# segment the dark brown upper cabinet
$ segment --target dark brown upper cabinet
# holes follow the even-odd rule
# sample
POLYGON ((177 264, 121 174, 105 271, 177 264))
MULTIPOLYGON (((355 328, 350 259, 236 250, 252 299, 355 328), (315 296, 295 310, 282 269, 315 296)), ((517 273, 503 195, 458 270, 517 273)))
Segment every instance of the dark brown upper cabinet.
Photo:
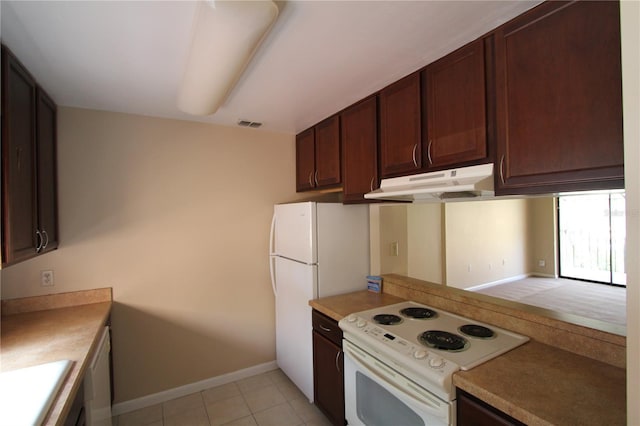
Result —
MULTIPOLYGON (((377 92, 378 107, 377 128, 370 124, 374 101, 364 101, 346 109, 340 115, 342 122, 325 128, 326 135, 335 135, 335 128, 343 128, 336 143, 327 143, 326 148, 342 145, 342 180, 345 202, 362 202, 364 194, 377 187, 380 179, 487 162, 495 163, 496 195, 541 194, 568 191, 624 188, 624 172, 619 1, 575 1, 571 2, 546 2, 508 22, 485 36, 377 92), (378 153, 372 153, 370 141, 378 137, 378 153)), ((332 157, 318 151, 318 131, 322 123, 298 136, 298 190, 314 189, 325 185, 339 187, 340 178, 319 169, 322 159, 332 157)), ((329 136, 321 136, 321 140, 334 140, 329 136)), ((339 157, 328 164, 339 164, 339 157)))
POLYGON ((315 128, 310 128, 296 136, 296 191, 301 192, 299 191, 312 190, 315 186, 314 182, 315 168, 315 128))
POLYGON ((36 134, 37 166, 37 188, 38 226, 42 239, 41 253, 55 249, 58 245, 57 214, 57 170, 56 166, 57 128, 57 108, 55 102, 39 87, 36 92, 37 121, 36 134))
POLYGON ((341 183, 340 123, 338 115, 334 115, 313 127, 297 135, 296 140, 296 188, 298 192, 316 189, 325 189, 338 187, 341 183))
POLYGON ((10 52, 3 47, 2 52, 2 153, 3 169, 2 173, 3 197, 2 207, 3 219, 3 264, 11 264, 35 256, 35 250, 38 244, 36 235, 37 223, 37 209, 35 189, 35 125, 36 103, 36 82, 28 72, 10 52))
POLYGON ((340 121, 338 115, 334 115, 315 126, 315 154, 316 176, 314 177, 316 188, 324 188, 334 187, 341 184, 341 169, 340 146, 340 121))
POLYGON ((380 171, 381 177, 399 176, 418 172, 422 166, 421 128, 420 73, 415 72, 382 90, 379 94, 380 108, 379 120, 380 128, 380 171))
POLYGON ((341 113, 341 130, 343 177, 343 202, 348 203, 366 202, 363 195, 378 188, 378 175, 377 152, 378 144, 377 121, 377 97, 372 97, 348 108, 341 113))
POLYGON ((503 194, 547 193, 561 191, 620 188, 624 186, 623 155, 620 23, 619 3, 606 1, 580 1, 576 2, 546 2, 504 25, 495 32, 496 79, 497 152, 496 193, 503 194))
POLYGON ((2 260, 4 265, 11 265, 30 258, 57 247, 56 166, 56 108, 53 102, 38 86, 27 70, 9 50, 2 46, 2 229, 2 260))
POLYGON ((422 142, 424 150, 423 160, 425 169, 454 165, 485 159, 487 155, 486 99, 485 94, 485 56, 484 41, 479 39, 428 66, 422 73, 423 107, 423 137, 422 142))

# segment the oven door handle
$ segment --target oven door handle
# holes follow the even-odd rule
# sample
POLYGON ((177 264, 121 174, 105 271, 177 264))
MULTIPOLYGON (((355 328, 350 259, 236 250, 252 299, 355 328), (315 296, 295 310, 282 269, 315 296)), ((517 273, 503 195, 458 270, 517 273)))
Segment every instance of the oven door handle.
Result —
MULTIPOLYGON (((448 411, 448 404, 434 396, 425 395, 424 392, 407 380, 406 382, 408 389, 400 388, 395 382, 395 380, 389 380, 390 377, 393 378, 400 375, 374 359, 373 362, 379 371, 374 370, 370 366, 370 362, 356 352, 361 352, 347 341, 343 341, 343 350, 346 356, 350 357, 352 362, 358 367, 368 374, 378 378, 379 380, 407 398, 423 410, 437 415, 440 417, 446 417, 445 411, 448 411)), ((370 356, 362 354, 367 358, 370 356)))

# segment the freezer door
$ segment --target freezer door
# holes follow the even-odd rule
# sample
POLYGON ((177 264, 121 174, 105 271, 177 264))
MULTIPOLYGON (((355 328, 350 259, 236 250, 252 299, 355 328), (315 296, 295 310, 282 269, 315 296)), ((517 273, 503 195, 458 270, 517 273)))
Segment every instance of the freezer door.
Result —
POLYGON ((316 220, 316 204, 312 202, 304 202, 306 203, 283 204, 274 206, 274 245, 273 254, 309 264, 317 263, 316 220))
POLYGON ((368 207, 363 205, 347 205, 323 203, 318 203, 316 211, 318 236, 317 247, 318 280, 318 297, 325 297, 365 289, 366 285, 366 277, 369 273, 369 214, 368 207))
POLYGON ((286 259, 275 257, 275 278, 277 287, 276 306, 276 342, 277 364, 312 403, 313 399, 313 370, 311 306, 309 306, 308 301, 317 297, 317 265, 308 265, 286 259))

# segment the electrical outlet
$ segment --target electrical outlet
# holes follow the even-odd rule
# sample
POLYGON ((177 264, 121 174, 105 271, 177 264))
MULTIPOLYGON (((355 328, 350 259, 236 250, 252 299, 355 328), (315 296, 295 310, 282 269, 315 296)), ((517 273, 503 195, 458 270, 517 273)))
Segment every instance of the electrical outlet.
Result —
POLYGON ((398 242, 397 241, 391 243, 390 248, 391 256, 397 257, 399 254, 398 242))
POLYGON ((538 266, 541 267, 545 267, 546 265, 546 264, 545 260, 539 260, 538 262, 538 266))
POLYGON ((41 271, 41 286, 54 286, 54 275, 52 270, 45 270, 41 271))

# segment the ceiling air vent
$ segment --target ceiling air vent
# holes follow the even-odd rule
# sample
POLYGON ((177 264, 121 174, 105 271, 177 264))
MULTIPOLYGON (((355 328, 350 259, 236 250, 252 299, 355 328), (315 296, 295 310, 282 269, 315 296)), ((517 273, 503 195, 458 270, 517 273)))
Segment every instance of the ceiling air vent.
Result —
POLYGON ((245 120, 238 120, 237 124, 240 126, 245 127, 258 128, 262 126, 262 123, 245 120))

